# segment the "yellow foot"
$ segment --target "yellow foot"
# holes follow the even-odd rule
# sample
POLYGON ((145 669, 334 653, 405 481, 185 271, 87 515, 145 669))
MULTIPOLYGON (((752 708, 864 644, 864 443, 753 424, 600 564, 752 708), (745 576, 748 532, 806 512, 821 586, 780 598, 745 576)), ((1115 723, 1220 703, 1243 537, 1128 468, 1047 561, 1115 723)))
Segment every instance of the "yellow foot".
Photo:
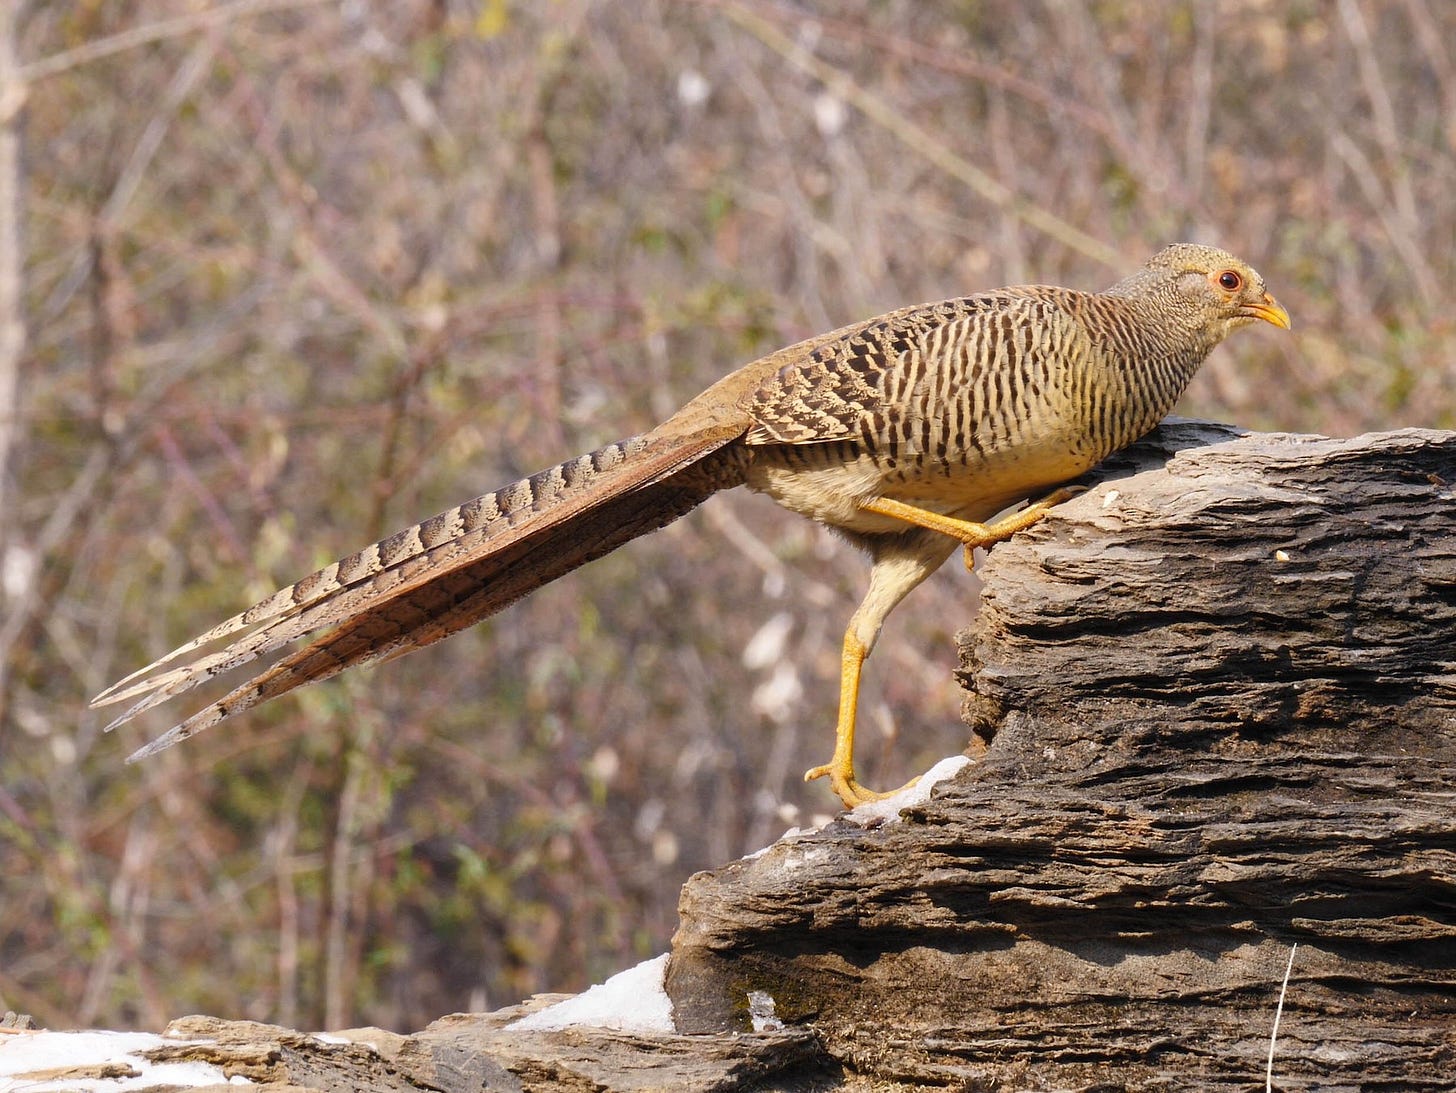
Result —
POLYGON ((832 763, 810 769, 803 777, 806 782, 827 776, 830 780, 832 789, 839 797, 847 809, 852 809, 866 803, 885 799, 914 786, 919 779, 915 778, 893 792, 881 792, 868 789, 862 786, 855 780, 852 768, 848 768, 832 763))
POLYGON ((1028 504, 1025 508, 990 525, 972 525, 981 528, 984 536, 978 541, 963 539, 964 564, 968 571, 973 571, 974 551, 978 546, 987 546, 1007 539, 1017 532, 1026 528, 1039 521, 1051 507, 1087 491, 1088 487, 1077 485, 1061 487, 1035 502, 1028 504))
POLYGON ((1023 509, 990 524, 971 521, 923 509, 891 498, 877 497, 859 501, 859 507, 864 511, 901 520, 907 523, 941 533, 963 543, 966 568, 973 568, 973 550, 1003 541, 1040 520, 1051 507, 1087 490, 1085 486, 1067 486, 1059 488, 1023 509))
POLYGON ((1030 504, 1017 515, 1024 518, 1028 512, 1034 510, 1039 514, 1043 513, 1051 507, 1086 492, 1089 487, 1081 485, 1072 485, 1058 488, 1037 501, 1030 504))
POLYGON ((1049 494, 1030 505, 1018 515, 1024 517, 1028 511, 1034 510, 1039 514, 1043 513, 1049 508, 1086 492, 1089 487, 1081 485, 1060 487, 1049 494))

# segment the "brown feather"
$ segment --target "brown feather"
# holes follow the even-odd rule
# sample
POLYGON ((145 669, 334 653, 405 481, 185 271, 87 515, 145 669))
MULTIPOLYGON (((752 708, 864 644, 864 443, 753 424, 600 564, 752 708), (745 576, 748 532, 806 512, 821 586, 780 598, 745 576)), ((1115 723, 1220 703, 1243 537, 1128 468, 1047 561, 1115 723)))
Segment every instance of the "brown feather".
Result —
POLYGON ((232 714, 358 663, 366 663, 428 645, 477 622, 564 573, 684 514, 718 489, 741 481, 742 471, 731 458, 694 469, 735 438, 723 431, 656 440, 650 449, 641 437, 592 453, 598 470, 581 471, 582 460, 571 461, 579 473, 570 481, 551 478, 560 467, 479 498, 338 562, 279 592, 109 689, 92 702, 94 706, 142 697, 109 725, 108 730, 167 700, 313 632, 335 626, 333 631, 246 683, 131 756, 133 760, 152 754, 232 714), (499 512, 450 539, 418 532, 428 525, 452 524, 451 516, 486 499, 499 512), (260 627, 221 650, 160 674, 152 673, 214 639, 230 635, 250 624, 260 627), (373 554, 375 562, 345 564, 373 554))

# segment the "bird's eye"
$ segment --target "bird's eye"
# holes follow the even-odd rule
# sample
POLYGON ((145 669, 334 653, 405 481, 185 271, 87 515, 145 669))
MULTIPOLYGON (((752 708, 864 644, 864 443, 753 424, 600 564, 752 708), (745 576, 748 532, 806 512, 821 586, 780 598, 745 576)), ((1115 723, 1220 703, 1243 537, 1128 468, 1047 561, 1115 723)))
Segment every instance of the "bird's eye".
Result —
POLYGON ((1225 290, 1231 292, 1237 292, 1242 286, 1243 282, 1241 277, 1236 271, 1230 270, 1225 270, 1218 275, 1217 280, 1218 285, 1225 290))

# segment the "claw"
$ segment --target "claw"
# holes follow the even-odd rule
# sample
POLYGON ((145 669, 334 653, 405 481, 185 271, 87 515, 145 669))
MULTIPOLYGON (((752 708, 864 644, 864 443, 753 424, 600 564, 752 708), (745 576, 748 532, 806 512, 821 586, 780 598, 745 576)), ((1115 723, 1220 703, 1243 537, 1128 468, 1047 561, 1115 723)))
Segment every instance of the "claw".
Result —
POLYGON ((980 531, 980 537, 974 541, 964 538, 963 557, 967 571, 974 571, 974 550, 979 546, 987 546, 1008 538, 1013 534, 1037 522, 1054 506, 1087 491, 1088 487, 1079 485, 1061 487, 1035 502, 1029 504, 1023 509, 990 525, 967 523, 966 529, 980 531))
POLYGON ((827 776, 830 780, 831 787, 847 809, 852 810, 860 805, 886 799, 914 786, 919 780, 917 776, 898 789, 890 792, 875 791, 862 786, 855 780, 852 767, 841 766, 832 762, 809 769, 803 777, 806 782, 827 776))
POLYGON ((1032 507, 1048 508, 1079 495, 1088 491, 1089 487, 1084 485, 1071 485, 1058 488, 1037 502, 1032 507))

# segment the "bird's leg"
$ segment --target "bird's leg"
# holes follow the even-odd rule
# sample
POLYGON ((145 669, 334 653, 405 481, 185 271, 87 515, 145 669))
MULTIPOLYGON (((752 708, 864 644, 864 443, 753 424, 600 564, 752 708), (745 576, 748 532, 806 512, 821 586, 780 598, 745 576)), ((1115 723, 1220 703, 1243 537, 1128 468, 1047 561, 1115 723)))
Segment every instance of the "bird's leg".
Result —
POLYGON ((805 772, 805 781, 827 776, 835 792, 847 808, 891 796, 862 787, 855 778, 853 758, 861 668, 876 642, 883 621, 902 598, 944 561, 951 548, 942 536, 963 543, 967 568, 971 567, 974 548, 999 542, 1038 521, 1051 506, 1082 492, 1084 487, 1062 487, 1017 513, 988 524, 958 519, 887 498, 874 498, 860 502, 860 508, 936 533, 932 536, 895 537, 897 545, 886 544, 876 556, 869 590, 847 627, 842 645, 840 699, 834 751, 830 762, 805 772))
POLYGON ((860 785, 855 778, 853 763, 854 741, 861 667, 869 652, 857 637, 852 624, 846 632, 842 649, 840 702, 834 753, 829 763, 815 767, 804 774, 805 782, 827 776, 833 789, 847 808, 852 809, 864 803, 883 799, 914 785, 919 778, 912 779, 899 789, 890 793, 874 791, 860 785))
POLYGON ((805 782, 827 776, 832 788, 848 809, 865 802, 880 799, 887 795, 861 787, 855 779, 853 764, 854 741, 861 667, 869 652, 855 634, 853 624, 845 632, 842 649, 840 699, 834 751, 829 763, 815 767, 805 773, 805 782))
POLYGON ((877 551, 868 591, 845 631, 841 659, 841 687, 835 746, 830 762, 805 772, 805 781, 828 776, 833 789, 848 809, 891 795, 862 787, 855 779, 853 757, 861 667, 873 648, 885 618, 908 593, 944 562, 951 548, 942 537, 913 534, 908 537, 901 536, 877 551))
POLYGON ((973 569, 973 553, 975 549, 1003 541, 1040 520, 1052 506, 1084 492, 1086 487, 1071 486, 1060 488, 1021 510, 989 524, 959 519, 888 498, 880 497, 861 501, 859 507, 868 512, 890 517, 952 537, 963 544, 965 565, 968 570, 973 569))

